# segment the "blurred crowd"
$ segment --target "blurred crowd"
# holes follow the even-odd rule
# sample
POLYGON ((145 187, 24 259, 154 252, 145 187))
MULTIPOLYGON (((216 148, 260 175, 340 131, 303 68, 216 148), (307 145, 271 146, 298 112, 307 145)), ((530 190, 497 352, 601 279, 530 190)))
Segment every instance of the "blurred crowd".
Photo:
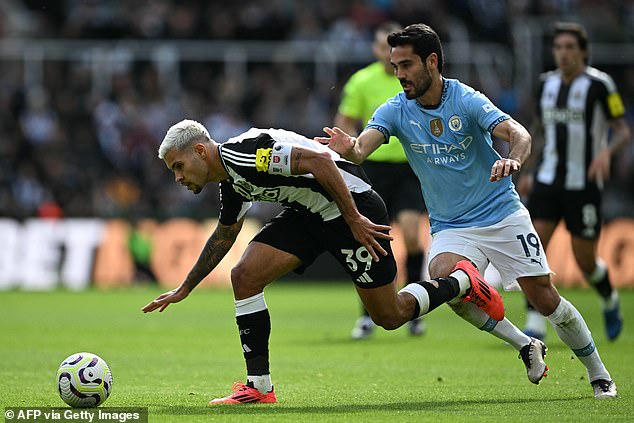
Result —
MULTIPOLYGON (((219 142, 252 127, 282 127, 311 136, 319 135, 322 127, 332 123, 343 83, 352 72, 367 63, 345 63, 337 68, 338 81, 332 88, 315 85, 313 64, 269 61, 249 64, 246 86, 236 86, 239 80, 228 78, 222 63, 204 62, 180 63, 178 91, 168 90, 154 61, 131 59, 106 81, 97 81, 107 89, 95 90, 94 73, 90 66, 70 60, 44 59, 39 83, 27 82, 22 59, 0 60, 0 216, 26 218, 35 216, 56 217, 98 216, 127 218, 189 216, 202 219, 217 214, 217 191, 210 187, 196 197, 172 182, 172 175, 157 157, 157 148, 168 126, 185 117, 201 120, 219 142)), ((385 20, 395 20, 404 25, 417 22, 430 23, 444 40, 451 39, 455 24, 466 30, 471 41, 512 46, 512 25, 519 20, 535 20, 545 24, 558 19, 574 19, 586 25, 593 42, 634 44, 634 0, 615 1, 567 0, 272 0, 197 1, 151 0, 111 1, 99 0, 7 0, 0 3, 0 41, 49 39, 68 40, 197 40, 344 41, 347 45, 368 47, 375 27, 385 20)), ((634 214, 634 149, 631 145, 614 164, 614 177, 606 203, 608 217, 634 214)), ((533 99, 509 82, 503 91, 487 93, 494 101, 528 127, 533 99)), ((634 64, 601 67, 614 76, 626 103, 630 123, 634 127, 634 64)), ((478 80, 465 80, 478 88, 478 80)), ((451 62, 445 75, 451 77, 451 62)))

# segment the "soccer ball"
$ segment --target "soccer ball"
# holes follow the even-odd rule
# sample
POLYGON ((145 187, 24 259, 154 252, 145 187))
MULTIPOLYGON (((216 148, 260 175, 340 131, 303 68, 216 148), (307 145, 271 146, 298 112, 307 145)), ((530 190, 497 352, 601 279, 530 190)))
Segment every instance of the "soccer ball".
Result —
POLYGON ((57 383, 60 396, 63 401, 72 407, 96 407, 103 403, 108 397, 112 389, 112 376, 109 368, 105 361, 95 354, 85 352, 81 352, 72 355, 65 359, 61 364, 57 372, 57 383))

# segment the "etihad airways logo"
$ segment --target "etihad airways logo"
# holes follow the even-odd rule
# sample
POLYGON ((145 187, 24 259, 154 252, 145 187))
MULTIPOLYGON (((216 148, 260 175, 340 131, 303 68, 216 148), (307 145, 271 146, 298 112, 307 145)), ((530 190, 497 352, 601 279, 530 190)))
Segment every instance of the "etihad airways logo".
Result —
POLYGON ((439 164, 454 163, 465 159, 466 157, 465 151, 467 150, 473 141, 473 136, 467 136, 456 144, 429 143, 425 144, 410 144, 410 148, 413 152, 427 156, 426 161, 433 164, 439 164))

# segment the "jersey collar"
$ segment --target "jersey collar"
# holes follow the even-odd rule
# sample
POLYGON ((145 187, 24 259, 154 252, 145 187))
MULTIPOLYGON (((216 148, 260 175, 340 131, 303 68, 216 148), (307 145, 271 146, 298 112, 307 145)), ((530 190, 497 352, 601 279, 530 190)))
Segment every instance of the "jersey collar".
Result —
POLYGON ((439 103, 434 105, 423 105, 416 100, 415 99, 417 106, 423 109, 430 110, 438 109, 445 101, 447 97, 448 93, 449 83, 444 77, 440 77, 442 78, 442 89, 441 98, 439 103))

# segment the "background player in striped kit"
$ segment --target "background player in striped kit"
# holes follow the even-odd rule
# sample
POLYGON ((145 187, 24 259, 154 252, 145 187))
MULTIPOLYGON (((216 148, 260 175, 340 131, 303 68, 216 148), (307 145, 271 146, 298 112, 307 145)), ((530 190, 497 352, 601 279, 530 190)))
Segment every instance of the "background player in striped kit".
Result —
MULTIPOLYGON (((359 296, 375 322, 387 329, 395 329, 412 319, 429 312, 447 301, 458 302, 471 301, 495 320, 503 320, 504 308, 500 295, 483 280, 471 263, 465 260, 457 264, 446 278, 410 284, 397 293, 396 286, 396 264, 391 251, 387 210, 380 196, 374 192, 360 166, 345 160, 332 150, 296 133, 279 129, 252 129, 222 144, 213 141, 205 127, 196 121, 184 120, 169 129, 159 149, 159 156, 174 173, 176 181, 198 194, 209 182, 220 182, 221 209, 218 224, 190 272, 179 287, 161 295, 143 308, 143 312, 162 311, 170 304, 181 301, 214 269, 230 249, 242 227, 245 216, 253 201, 277 202, 286 206, 282 212, 268 222, 252 240, 231 273, 236 310, 236 320, 247 370, 247 383, 236 382, 231 395, 214 399, 210 403, 272 403, 277 401, 269 372, 269 341, 271 321, 263 290, 268 284, 291 271, 301 272, 326 250, 336 259, 354 281, 359 296)), ((545 366, 542 356, 534 353, 531 369, 541 374, 545 366)))
MULTIPOLYGON (((557 69, 541 75, 538 103, 538 121, 541 131, 542 148, 534 148, 529 162, 537 162, 534 172, 524 171, 518 182, 518 189, 522 195, 528 195, 527 205, 542 243, 546 248, 559 221, 563 219, 571 235, 572 250, 577 263, 589 284, 599 293, 603 303, 603 312, 607 337, 613 341, 620 334, 623 322, 619 307, 618 293, 613 287, 605 264, 597 255, 597 244, 602 224, 601 191, 610 171, 610 160, 630 139, 630 130, 624 117, 625 109, 614 82, 609 75, 588 65, 588 37, 582 25, 570 22, 559 22, 554 25, 552 52, 557 69), (608 144, 610 128, 612 133, 608 144)), ((541 315, 527 301, 528 309, 527 323, 524 332, 543 339, 545 335, 545 322, 541 315)))
MULTIPOLYGON (((406 252, 405 271, 408 283, 420 280, 424 264, 424 252, 420 243, 419 225, 423 216, 424 204, 418 181, 411 169, 399 140, 392 136, 389 143, 384 144, 369 156, 362 166, 372 183, 374 189, 383 199, 386 204, 390 218, 398 223, 402 233, 402 237, 406 252)), ((389 58, 390 48, 387 42, 387 34, 403 29, 397 22, 385 22, 375 30, 372 50, 377 61, 355 72, 346 82, 334 125, 355 136, 371 117, 374 112, 384 101, 398 93, 401 89, 400 84, 394 74, 389 58)), ((353 339, 364 339, 372 334, 374 324, 364 308, 362 314, 357 320, 351 334, 353 339)), ((409 322, 408 327, 409 333, 415 336, 422 335, 426 329, 422 317, 409 322)))

